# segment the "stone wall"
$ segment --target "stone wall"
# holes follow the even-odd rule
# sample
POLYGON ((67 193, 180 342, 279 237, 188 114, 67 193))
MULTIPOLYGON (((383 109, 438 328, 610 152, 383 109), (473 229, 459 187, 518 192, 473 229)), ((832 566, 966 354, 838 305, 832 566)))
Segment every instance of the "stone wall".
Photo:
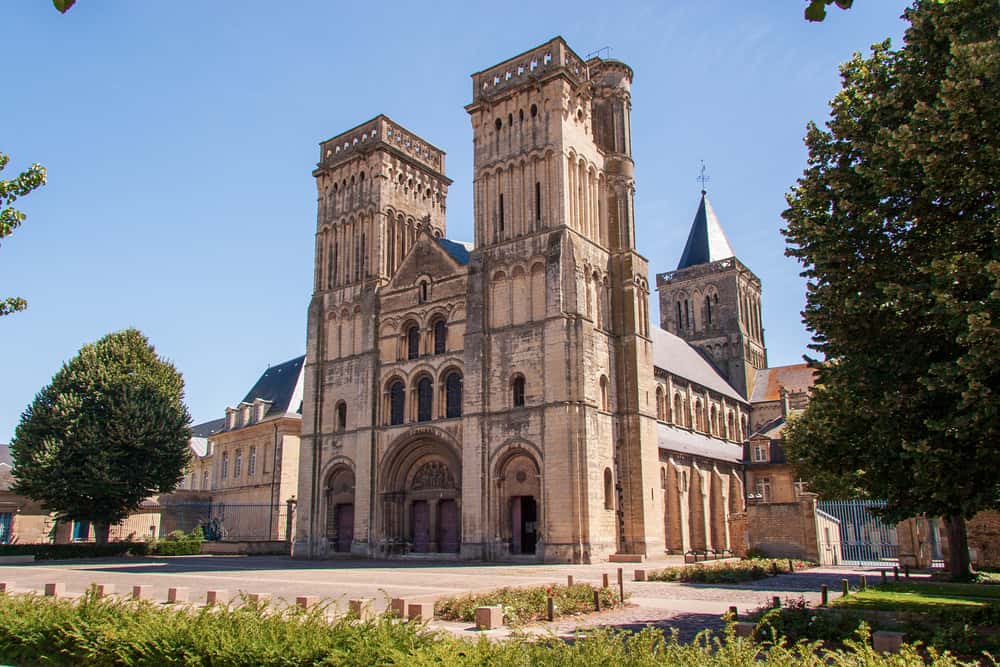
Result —
POLYGON ((977 567, 1000 567, 1000 511, 985 511, 979 513, 967 522, 968 541, 973 564, 977 567))
POLYGON ((746 543, 749 549, 757 550, 774 557, 790 557, 816 561, 820 560, 816 523, 815 498, 808 497, 798 502, 772 503, 748 503, 746 515, 746 543))

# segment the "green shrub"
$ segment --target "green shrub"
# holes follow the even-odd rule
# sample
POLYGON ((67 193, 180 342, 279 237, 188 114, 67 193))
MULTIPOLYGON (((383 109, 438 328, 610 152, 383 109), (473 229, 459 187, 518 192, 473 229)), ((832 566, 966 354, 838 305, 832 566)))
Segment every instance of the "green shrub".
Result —
POLYGON ((203 540, 203 534, 200 527, 196 527, 189 534, 179 530, 172 531, 162 540, 155 542, 151 548, 151 553, 162 556, 195 555, 200 554, 203 540))
POLYGON ((33 544, 18 544, 0 545, 0 556, 34 555, 37 560, 54 560, 120 557, 127 554, 134 555, 146 555, 149 546, 143 542, 120 541, 101 545, 94 543, 51 544, 47 543, 33 544))
POLYGON ((684 567, 673 567, 647 572, 647 581, 669 581, 716 584, 725 583, 738 583, 760 579, 773 575, 790 572, 789 562, 792 562, 796 571, 814 566, 812 562, 798 560, 782 559, 746 559, 738 561, 723 561, 711 563, 705 563, 684 567))
POLYGON ((691 644, 680 644, 676 635, 649 628, 634 634, 598 630, 569 642, 550 637, 530 639, 520 635, 504 641, 471 641, 428 629, 422 624, 395 622, 386 615, 364 623, 342 616, 330 623, 319 606, 307 611, 296 608, 274 609, 252 603, 195 610, 96 597, 92 591, 76 601, 28 595, 0 595, 0 660, 13 664, 170 666, 175 665, 240 665, 281 666, 334 665, 347 667, 375 665, 444 666, 502 665, 506 667, 610 665, 614 667, 728 667, 734 665, 773 667, 848 665, 860 667, 905 667, 928 664, 940 667, 960 665, 953 657, 928 651, 925 656, 909 645, 897 656, 876 655, 864 628, 840 650, 825 650, 814 644, 763 644, 736 637, 730 624, 723 638, 704 632, 691 644))
POLYGON ((602 609, 621 605, 617 594, 613 588, 597 588, 587 583, 579 583, 572 586, 540 586, 524 588, 503 588, 485 593, 476 593, 440 599, 435 602, 435 615, 442 619, 469 622, 474 622, 476 607, 503 605, 505 621, 513 626, 546 618, 548 596, 553 596, 557 616, 567 616, 594 611, 594 590, 599 591, 602 609))

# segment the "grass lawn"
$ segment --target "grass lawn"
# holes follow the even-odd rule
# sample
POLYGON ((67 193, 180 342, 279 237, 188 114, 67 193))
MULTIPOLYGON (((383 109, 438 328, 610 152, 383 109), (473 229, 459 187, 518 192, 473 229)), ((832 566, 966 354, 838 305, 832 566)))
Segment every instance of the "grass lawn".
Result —
POLYGON ((832 601, 832 605, 840 608, 916 612, 952 611, 970 610, 992 606, 1000 608, 1000 587, 971 584, 931 583, 910 582, 888 583, 862 591, 857 591, 846 597, 832 601))

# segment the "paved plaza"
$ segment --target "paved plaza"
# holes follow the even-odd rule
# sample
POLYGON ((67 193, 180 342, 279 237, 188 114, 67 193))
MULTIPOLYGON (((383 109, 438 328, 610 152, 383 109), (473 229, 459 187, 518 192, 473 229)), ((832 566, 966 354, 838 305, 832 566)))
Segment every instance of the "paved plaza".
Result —
MULTIPOLYGON (((234 597, 240 592, 269 594, 275 599, 293 602, 297 596, 310 595, 335 601, 338 609, 345 611, 349 598, 374 598, 376 610, 384 609, 392 596, 405 598, 415 603, 463 593, 487 591, 506 586, 524 586, 564 583, 569 575, 577 582, 600 583, 605 572, 615 586, 618 566, 623 568, 625 591, 631 595, 628 607, 534 625, 529 631, 563 634, 590 627, 609 626, 636 629, 648 624, 664 628, 677 628, 685 639, 704 628, 720 629, 720 618, 732 604, 744 612, 769 603, 775 595, 783 599, 803 597, 817 604, 821 584, 828 584, 832 597, 839 594, 842 579, 849 578, 854 585, 865 571, 836 568, 818 568, 736 585, 713 585, 632 581, 635 568, 652 569, 684 564, 679 556, 641 565, 604 563, 591 565, 453 563, 406 561, 339 560, 335 561, 298 561, 285 557, 193 556, 185 557, 43 562, 0 566, 0 581, 8 582, 15 592, 43 592, 46 583, 62 581, 69 596, 81 594, 91 583, 113 584, 119 593, 126 593, 136 584, 151 586, 153 600, 165 601, 169 587, 189 587, 192 602, 202 603, 208 590, 223 589, 234 597)), ((466 624, 436 621, 431 625, 462 634, 472 631, 466 624)), ((503 630, 491 634, 502 637, 503 630)))

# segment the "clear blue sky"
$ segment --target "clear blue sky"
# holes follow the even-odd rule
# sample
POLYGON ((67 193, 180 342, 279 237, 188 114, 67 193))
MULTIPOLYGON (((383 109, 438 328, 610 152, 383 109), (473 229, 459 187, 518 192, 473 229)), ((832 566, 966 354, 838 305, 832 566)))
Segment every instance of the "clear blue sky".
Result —
POLYGON ((861 0, 848 13, 834 9, 822 25, 803 21, 804 1, 656 0, 650 2, 354 3, 316 0, 225 3, 82 0, 64 16, 46 0, 4 0, 0 9, 5 70, 0 118, 0 149, 13 157, 5 177, 37 161, 48 167, 49 184, 20 202, 29 221, 0 247, 0 296, 24 295, 30 310, 0 320, 0 442, 9 441, 23 408, 79 346, 121 327, 138 326, 185 375, 187 401, 196 422, 216 418, 240 399, 265 367, 303 353, 312 276, 315 192, 310 173, 318 157, 318 142, 382 112, 448 152, 448 236, 472 240, 472 132, 463 106, 471 100, 470 74, 561 34, 581 56, 605 46, 634 68, 632 132, 637 184, 636 224, 639 247, 654 273, 675 268, 697 205, 699 159, 708 164, 710 198, 739 256, 763 281, 766 337, 771 365, 799 362, 809 340, 800 322, 805 286, 779 235, 785 194, 806 165, 802 138, 807 120, 825 120, 828 101, 839 88, 838 64, 886 36, 900 42, 902 0, 861 0))

